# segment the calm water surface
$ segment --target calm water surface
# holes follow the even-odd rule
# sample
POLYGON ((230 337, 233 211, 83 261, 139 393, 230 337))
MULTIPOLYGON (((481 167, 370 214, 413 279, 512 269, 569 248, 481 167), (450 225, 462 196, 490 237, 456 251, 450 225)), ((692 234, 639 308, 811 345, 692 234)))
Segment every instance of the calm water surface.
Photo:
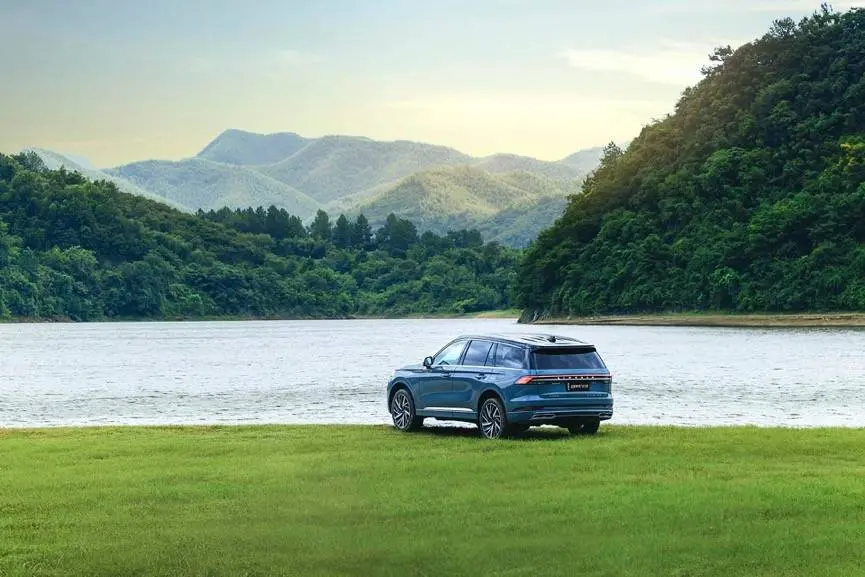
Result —
POLYGON ((417 362, 460 333, 547 331, 595 342, 614 375, 615 412, 612 423, 705 425, 710 424, 746 424, 804 426, 865 426, 865 331, 834 329, 761 329, 577 326, 524 327, 511 320, 391 320, 0 325, 0 427, 117 424, 296 423, 389 423, 383 387, 394 367, 417 362))

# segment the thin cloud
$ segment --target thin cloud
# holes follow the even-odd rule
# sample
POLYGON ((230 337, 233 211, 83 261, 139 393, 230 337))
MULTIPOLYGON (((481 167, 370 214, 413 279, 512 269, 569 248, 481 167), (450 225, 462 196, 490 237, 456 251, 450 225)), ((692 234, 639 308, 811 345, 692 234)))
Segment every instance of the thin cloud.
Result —
POLYGON ((514 109, 537 108, 568 108, 593 107, 599 105, 616 105, 634 109, 656 109, 659 103, 655 101, 632 99, 592 99, 582 98, 577 95, 561 95, 557 96, 535 95, 508 96, 496 94, 484 96, 480 95, 463 96, 457 95, 426 98, 389 100, 383 103, 386 108, 392 108, 408 110, 431 110, 445 108, 450 109, 459 108, 469 112, 482 111, 508 111, 514 109))
POLYGON ((217 67, 215 60, 201 57, 192 57, 186 62, 186 66, 191 73, 210 73, 215 72, 217 67))
POLYGON ((648 81, 684 87, 698 82, 701 77, 700 69, 707 61, 713 47, 703 47, 684 43, 666 42, 664 47, 654 51, 644 50, 568 49, 558 54, 572 67, 580 70, 592 72, 609 72, 627 74, 648 81))
POLYGON ((661 100, 614 98, 589 98, 579 94, 564 93, 556 94, 539 93, 511 94, 455 93, 430 96, 400 98, 385 101, 380 104, 385 109, 415 112, 448 114, 462 117, 483 118, 523 116, 539 113, 550 114, 595 112, 600 111, 625 111, 643 116, 662 115, 671 109, 671 103, 661 100))
POLYGON ((323 59, 320 55, 312 53, 289 49, 277 51, 274 56, 277 61, 284 64, 293 66, 298 65, 314 64, 319 62, 323 59))
POLYGON ((314 53, 291 49, 283 49, 266 52, 255 57, 247 56, 240 56, 217 58, 210 58, 198 56, 190 58, 186 62, 186 67, 191 73, 208 74, 213 74, 229 72, 248 72, 256 69, 272 72, 279 68, 299 68, 318 63, 323 60, 322 56, 314 53))

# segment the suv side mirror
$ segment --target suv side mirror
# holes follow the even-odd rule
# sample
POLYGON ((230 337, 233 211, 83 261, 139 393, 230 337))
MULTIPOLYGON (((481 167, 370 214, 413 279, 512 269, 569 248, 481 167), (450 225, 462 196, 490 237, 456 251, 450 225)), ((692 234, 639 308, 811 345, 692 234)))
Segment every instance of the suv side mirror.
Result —
POLYGON ((431 368, 433 363, 433 358, 429 356, 427 356, 423 361, 423 366, 427 368, 431 368))

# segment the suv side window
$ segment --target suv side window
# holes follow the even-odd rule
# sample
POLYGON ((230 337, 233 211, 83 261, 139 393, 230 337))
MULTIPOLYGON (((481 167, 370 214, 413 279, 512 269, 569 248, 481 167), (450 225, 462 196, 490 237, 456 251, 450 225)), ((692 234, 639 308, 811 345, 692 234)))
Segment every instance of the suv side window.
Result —
POLYGON ((490 351, 485 362, 485 366, 492 367, 496 366, 495 361, 496 353, 498 345, 497 343, 493 343, 490 351))
POLYGON ((469 366, 484 366, 485 361, 492 346, 492 343, 488 341, 474 340, 470 343, 464 358, 462 364, 469 366))
POLYGON ((452 343, 437 354, 433 360, 433 365, 456 365, 458 362, 467 342, 463 340, 452 343))
POLYGON ((515 346, 498 343, 496 349, 494 366, 504 368, 512 368, 521 369, 525 367, 525 353, 524 349, 515 346))

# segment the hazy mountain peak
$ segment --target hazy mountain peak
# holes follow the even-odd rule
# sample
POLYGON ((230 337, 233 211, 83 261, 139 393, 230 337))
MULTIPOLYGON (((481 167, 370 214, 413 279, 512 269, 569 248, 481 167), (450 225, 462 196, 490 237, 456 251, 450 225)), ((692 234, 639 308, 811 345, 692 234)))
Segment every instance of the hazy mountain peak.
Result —
POLYGON ((69 157, 55 151, 33 147, 22 150, 22 152, 31 151, 38 155, 48 169, 55 170, 62 167, 71 172, 77 172, 89 179, 95 181, 103 180, 111 182, 122 192, 161 201, 181 210, 190 211, 189 207, 164 198, 146 189, 141 187, 119 175, 114 174, 94 168, 93 164, 86 159, 78 156, 69 157))
POLYGON ((581 170, 562 163, 544 161, 529 157, 507 153, 499 153, 479 159, 473 162, 473 166, 488 172, 497 173, 503 173, 519 171, 529 172, 555 180, 560 180, 564 181, 577 179, 583 177, 587 171, 581 170))
POLYGON ((69 170, 78 170, 99 171, 99 168, 90 162, 87 158, 69 153, 50 150, 38 147, 24 147, 21 152, 33 152, 40 156, 48 168, 53 169, 64 166, 69 170))
POLYGON ((325 142, 353 141, 372 142, 385 142, 383 141, 378 141, 368 137, 359 135, 343 134, 328 134, 315 139, 310 139, 325 142))
POLYGON ((524 171, 505 173, 492 173, 468 164, 452 166, 440 166, 414 173, 389 186, 378 188, 373 194, 353 199, 353 204, 341 207, 351 216, 362 211, 373 224, 380 224, 390 212, 413 221, 422 230, 432 230, 438 232, 469 227, 478 228, 486 239, 522 246, 534 238, 539 230, 547 226, 562 212, 568 195, 578 191, 580 181, 562 182, 524 171))
POLYGON ((276 163, 293 154, 307 145, 310 140, 292 132, 280 132, 268 134, 261 134, 235 129, 229 129, 222 132, 199 153, 196 157, 220 163, 243 166, 267 165, 276 163))
POLYGON ((249 168, 211 161, 204 158, 192 158, 179 161, 166 161, 150 160, 129 164, 108 170, 110 174, 125 178, 163 198, 183 205, 193 210, 219 209, 223 207, 240 208, 275 205, 303 218, 312 215, 321 205, 302 192, 249 168))
POLYGON ((577 169, 592 170, 598 165, 603 153, 603 147, 598 146, 586 149, 580 150, 558 161, 560 163, 577 169))
POLYGON ((305 192, 320 202, 325 203, 397 180, 419 171, 442 165, 466 164, 471 161, 471 157, 451 148, 408 141, 394 141, 388 142, 350 136, 332 135, 313 140, 307 146, 274 165, 258 168, 264 174, 305 192))

